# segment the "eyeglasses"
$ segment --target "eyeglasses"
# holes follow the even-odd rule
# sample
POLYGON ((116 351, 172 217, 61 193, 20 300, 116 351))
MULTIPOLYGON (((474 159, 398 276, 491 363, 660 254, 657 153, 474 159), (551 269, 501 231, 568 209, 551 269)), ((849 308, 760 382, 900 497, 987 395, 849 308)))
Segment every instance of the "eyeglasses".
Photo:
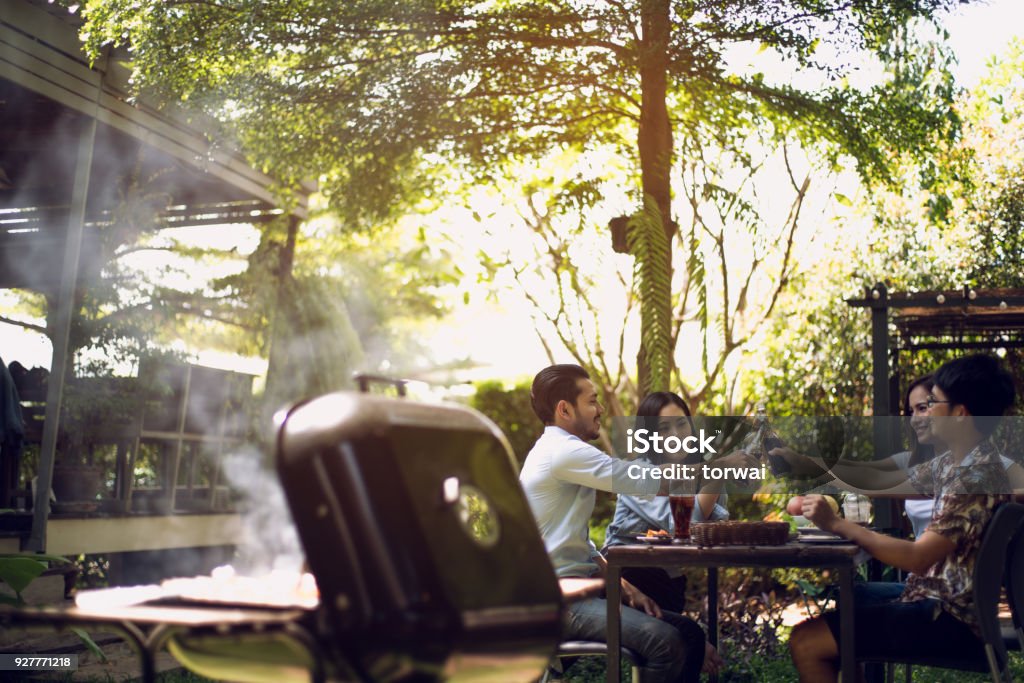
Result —
POLYGON ((929 410, 937 404, 949 404, 954 402, 947 400, 938 400, 932 396, 928 396, 926 403, 929 410))

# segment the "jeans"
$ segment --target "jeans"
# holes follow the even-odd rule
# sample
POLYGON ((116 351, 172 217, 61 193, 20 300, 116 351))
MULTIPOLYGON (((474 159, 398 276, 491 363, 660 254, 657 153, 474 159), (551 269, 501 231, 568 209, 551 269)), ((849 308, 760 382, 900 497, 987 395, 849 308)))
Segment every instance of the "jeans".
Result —
MULTIPOLYGON (((640 681, 644 683, 697 683, 703 663, 705 642, 704 632, 696 622, 682 615, 663 611, 663 619, 656 619, 643 612, 623 605, 621 609, 621 644, 638 654, 643 660, 643 665, 639 667, 640 681)), ((593 598, 569 605, 566 616, 565 638, 572 639, 607 642, 607 601, 601 598, 593 598)))

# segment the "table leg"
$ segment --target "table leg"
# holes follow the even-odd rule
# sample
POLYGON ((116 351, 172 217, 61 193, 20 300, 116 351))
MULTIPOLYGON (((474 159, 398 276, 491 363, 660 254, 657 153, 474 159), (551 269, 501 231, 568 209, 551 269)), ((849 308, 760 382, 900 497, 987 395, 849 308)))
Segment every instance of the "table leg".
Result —
MULTIPOLYGON (((707 593, 708 615, 708 642, 717 649, 719 641, 718 596, 718 567, 708 567, 707 572, 707 593)), ((719 677, 715 674, 711 674, 708 678, 709 683, 717 683, 719 677)))
POLYGON ((607 626, 607 660, 606 683, 620 683, 620 672, 621 660, 620 656, 621 634, 620 603, 621 605, 620 587, 621 569, 617 566, 609 564, 606 571, 607 626))
POLYGON ((853 574, 853 566, 844 566, 839 568, 839 600, 840 622, 840 639, 839 648, 842 683, 850 683, 857 680, 857 664, 855 656, 854 623, 853 574))

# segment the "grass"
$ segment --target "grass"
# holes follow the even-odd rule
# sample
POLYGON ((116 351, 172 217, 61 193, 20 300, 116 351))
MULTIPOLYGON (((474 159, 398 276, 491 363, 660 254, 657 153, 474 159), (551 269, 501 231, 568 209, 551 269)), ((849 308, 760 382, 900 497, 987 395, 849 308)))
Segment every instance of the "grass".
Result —
MULTIPOLYGON (((766 657, 755 654, 745 657, 730 652, 727 645, 722 651, 728 665, 719 676, 720 683, 798 683, 796 672, 788 656, 766 657)), ((914 683, 986 683, 991 680, 988 675, 951 670, 915 666, 912 670, 914 683)), ((583 657, 566 670, 560 680, 566 683, 603 683, 605 679, 605 661, 603 657, 583 657)), ((162 672, 156 676, 157 683, 212 683, 211 680, 183 669, 162 672)), ((1024 680, 1024 655, 1015 652, 1010 654, 1010 668, 1013 680, 1024 680)), ((108 676, 84 680, 78 679, 75 683, 123 683, 122 681, 108 676)), ((896 665, 895 681, 904 682, 904 665, 896 665)), ((631 681, 628 663, 623 663, 621 681, 631 681)), ((46 678, 47 681, 60 681, 68 683, 72 680, 70 674, 63 677, 46 678)), ((0 675, 0 682, 16 680, 0 675)), ((41 677, 32 680, 45 680, 41 677)))
MULTIPOLYGON (((718 678, 721 683, 798 683, 797 675, 789 657, 766 658, 758 655, 751 656, 746 662, 734 661, 725 650, 727 666, 718 678)), ((916 666, 911 668, 914 683, 986 683, 991 680, 990 675, 943 669, 916 666)), ((568 683, 602 683, 605 679, 605 663, 602 657, 589 657, 577 661, 566 672, 562 680, 568 683)), ((1010 653, 1010 671, 1014 680, 1024 680, 1024 656, 1020 653, 1010 653)), ((895 681, 905 681, 904 665, 896 665, 895 681)), ((621 680, 630 681, 628 666, 624 666, 621 680)))

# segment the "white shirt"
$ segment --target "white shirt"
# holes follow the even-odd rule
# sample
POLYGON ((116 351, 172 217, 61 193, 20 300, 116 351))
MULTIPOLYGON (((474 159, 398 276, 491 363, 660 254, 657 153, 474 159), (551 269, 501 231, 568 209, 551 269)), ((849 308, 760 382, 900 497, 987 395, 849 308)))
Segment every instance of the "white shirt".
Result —
POLYGON ((611 456, 556 426, 547 426, 527 456, 520 475, 520 481, 540 530, 553 565, 559 577, 589 577, 599 569, 593 558, 598 552, 589 537, 589 520, 594 508, 597 489, 637 495, 657 494, 661 481, 651 477, 629 476, 628 471, 637 474, 638 470, 630 468, 650 469, 650 465, 640 461, 628 462, 611 456))

